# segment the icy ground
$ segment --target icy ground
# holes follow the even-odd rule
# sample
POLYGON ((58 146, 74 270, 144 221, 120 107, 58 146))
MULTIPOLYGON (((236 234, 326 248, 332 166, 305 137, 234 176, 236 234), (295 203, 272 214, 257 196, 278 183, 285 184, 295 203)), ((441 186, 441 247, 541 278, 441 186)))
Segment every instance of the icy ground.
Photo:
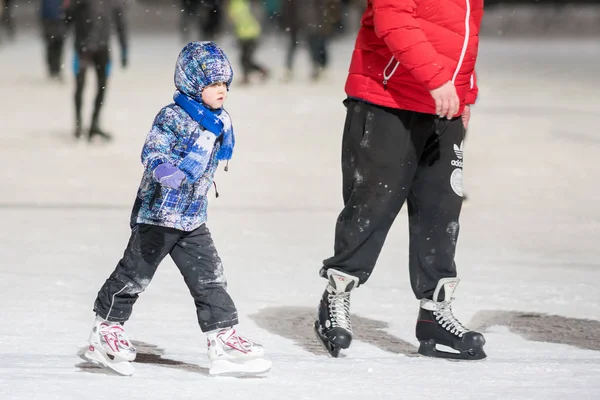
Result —
MULTIPOLYGON (((329 81, 316 85, 308 81, 306 53, 299 56, 296 82, 283 86, 275 79, 263 87, 233 87, 227 105, 233 118, 239 143, 228 173, 218 171, 219 200, 212 195, 208 221, 226 268, 230 291, 240 310, 242 332, 265 344, 274 367, 264 379, 210 378, 207 374, 205 338, 197 326, 192 300, 173 262, 166 260, 137 304, 127 328, 140 349, 135 375, 127 378, 106 374, 80 359, 93 318, 92 306, 96 293, 118 261, 129 237, 128 218, 142 169, 138 154, 156 111, 172 99, 172 69, 180 46, 176 36, 135 36, 132 40, 131 66, 125 72, 115 65, 102 124, 117 137, 111 145, 76 143, 71 139, 73 81, 70 73, 67 84, 50 84, 44 78, 41 44, 36 36, 21 35, 18 42, 0 49, 0 399, 230 399, 600 399, 600 262, 598 258, 600 223, 600 138, 597 127, 600 43, 591 41, 565 42, 483 40, 479 67, 481 94, 465 146, 465 185, 469 200, 463 212, 457 260, 462 281, 457 292, 456 315, 468 325, 485 331, 489 358, 483 362, 461 363, 415 357, 414 325, 418 307, 408 282, 406 213, 401 213, 369 283, 352 294, 356 341, 341 359, 329 359, 314 340, 311 324, 325 281, 316 276, 322 260, 332 252, 334 222, 341 207, 339 151, 344 114, 343 85, 352 39, 334 43, 329 81)), ((260 48, 260 57, 280 77, 284 46, 271 38, 260 48)), ((89 106, 96 80, 90 73, 87 96, 89 106)), ((232 39, 222 43, 237 62, 232 39)))

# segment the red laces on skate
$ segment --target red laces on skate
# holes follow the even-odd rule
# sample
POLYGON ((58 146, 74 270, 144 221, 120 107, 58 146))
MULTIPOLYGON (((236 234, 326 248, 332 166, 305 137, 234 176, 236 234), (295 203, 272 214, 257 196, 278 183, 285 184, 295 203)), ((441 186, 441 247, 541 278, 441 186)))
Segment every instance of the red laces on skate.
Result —
POLYGON ((233 328, 229 330, 218 335, 218 338, 227 346, 243 353, 247 353, 251 351, 253 345, 252 341, 249 340, 241 336, 237 335, 235 330, 233 328))
POLYGON ((100 335, 113 352, 119 352, 121 349, 126 350, 130 347, 130 343, 121 325, 109 325, 104 323, 99 326, 99 333, 100 335))

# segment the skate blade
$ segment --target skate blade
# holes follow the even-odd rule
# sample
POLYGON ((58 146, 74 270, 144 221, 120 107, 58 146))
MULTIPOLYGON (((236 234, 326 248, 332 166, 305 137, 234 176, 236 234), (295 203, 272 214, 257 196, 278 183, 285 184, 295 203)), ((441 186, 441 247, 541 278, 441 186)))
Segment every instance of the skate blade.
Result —
POLYGON ((317 338, 319 342, 332 358, 338 358, 340 354, 341 347, 335 345, 329 341, 326 337, 322 335, 319 329, 319 324, 317 320, 314 325, 314 330, 317 338))
POLYGON ((482 360, 486 358, 487 356, 483 348, 471 349, 467 351, 461 352, 453 352, 441 351, 436 348, 436 343, 431 340, 429 341, 422 341, 418 350, 419 354, 427 357, 448 359, 451 360, 458 360, 473 361, 482 360))
POLYGON ((226 376, 233 377, 254 376, 266 373, 270 370, 273 362, 260 358, 237 362, 229 360, 217 360, 212 362, 210 367, 209 374, 213 376, 226 376))
POLYGON ((101 367, 112 371, 120 375, 127 376, 131 376, 135 370, 131 363, 127 361, 115 361, 111 360, 105 355, 100 351, 92 346, 90 346, 84 355, 85 358, 92 363, 101 367))

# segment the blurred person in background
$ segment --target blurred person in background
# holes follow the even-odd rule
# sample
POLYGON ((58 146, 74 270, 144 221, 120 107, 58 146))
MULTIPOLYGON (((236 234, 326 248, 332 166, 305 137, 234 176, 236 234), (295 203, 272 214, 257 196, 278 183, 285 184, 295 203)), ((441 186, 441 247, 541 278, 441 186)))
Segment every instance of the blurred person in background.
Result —
POLYGON ((321 298, 314 327, 318 337, 331 355, 337 357, 340 351, 349 347, 353 337, 350 315, 350 293, 371 277, 390 228, 404 203, 408 202, 409 236, 409 274, 413 293, 420 303, 415 332, 420 345, 418 354, 433 357, 473 360, 486 358, 483 335, 465 327, 453 314, 452 303, 459 280, 454 259, 459 230, 459 219, 463 198, 463 145, 465 130, 470 118, 470 105, 475 103, 478 93, 475 70, 479 41, 479 31, 483 14, 483 0, 449 0, 443 3, 436 0, 368 0, 355 44, 345 88, 347 113, 342 138, 343 208, 336 221, 333 256, 323 261, 320 275, 328 281, 321 298), (452 353, 438 349, 438 345, 453 348, 452 353))
POLYGON ((362 0, 340 0, 339 5, 338 3, 339 11, 334 15, 339 19, 334 22, 335 33, 342 35, 352 31, 360 25, 360 17, 364 12, 366 5, 366 1, 362 0))
POLYGON ((263 27, 270 32, 274 31, 277 32, 280 28, 281 20, 281 2, 286 0, 262 0, 262 4, 264 5, 265 15, 265 19, 263 27))
POLYGON ((13 39, 15 35, 15 25, 13 16, 12 12, 13 4, 13 0, 0 0, 0 4, 2 7, 0 11, 0 31, 4 29, 8 35, 9 39, 13 39))
POLYGON ((100 113, 102 108, 106 89, 111 70, 111 53, 115 53, 111 47, 111 40, 112 32, 116 29, 121 47, 120 60, 123 68, 127 68, 128 58, 128 42, 123 0, 65 0, 67 23, 74 27, 74 38, 75 49, 74 70, 76 78, 75 105, 76 124, 75 129, 75 138, 80 138, 82 134, 82 107, 83 93, 85 86, 87 67, 93 67, 97 76, 97 92, 88 137, 90 141, 95 137, 105 140, 111 140, 111 135, 100 129, 99 124, 100 113))
POLYGON ((191 35, 192 28, 191 24, 196 22, 199 29, 199 40, 215 40, 221 26, 223 0, 182 0, 181 3, 182 8, 180 24, 181 39, 185 43, 195 39, 191 35))
POLYGON ((3 30, 4 29, 3 22, 3 14, 5 5, 4 4, 4 0, 0 0, 0 45, 2 45, 3 41, 3 35, 4 37, 3 30))
POLYGON ((248 0, 229 0, 228 13, 231 20, 234 26, 235 33, 240 49, 240 62, 243 74, 242 83, 246 85, 250 83, 251 74, 255 72, 259 74, 263 81, 268 77, 268 69, 259 64, 255 60, 255 52, 258 46, 261 33, 261 27, 257 19, 253 14, 250 4, 248 0))
POLYGON ((63 53, 66 31, 66 26, 65 15, 63 7, 64 0, 42 0, 40 10, 40 14, 46 53, 46 62, 50 79, 59 80, 63 80, 62 71, 62 63, 63 53))
POLYGON ((288 34, 288 45, 285 63, 284 81, 288 82, 293 79, 293 67, 296 50, 300 40, 307 40, 312 67, 310 78, 314 81, 321 79, 328 64, 328 38, 332 34, 334 21, 339 21, 339 16, 335 15, 335 11, 340 9, 338 5, 340 0, 282 0, 282 27, 288 34))

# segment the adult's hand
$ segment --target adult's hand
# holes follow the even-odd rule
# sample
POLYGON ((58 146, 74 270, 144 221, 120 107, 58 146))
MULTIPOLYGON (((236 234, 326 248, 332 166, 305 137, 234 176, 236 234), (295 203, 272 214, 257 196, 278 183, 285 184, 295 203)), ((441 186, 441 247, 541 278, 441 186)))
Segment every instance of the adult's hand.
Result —
POLYGON ((458 111, 460 103, 458 97, 454 84, 450 80, 440 87, 432 90, 430 92, 435 102, 436 108, 436 114, 441 117, 446 117, 449 119, 453 117, 458 111))

